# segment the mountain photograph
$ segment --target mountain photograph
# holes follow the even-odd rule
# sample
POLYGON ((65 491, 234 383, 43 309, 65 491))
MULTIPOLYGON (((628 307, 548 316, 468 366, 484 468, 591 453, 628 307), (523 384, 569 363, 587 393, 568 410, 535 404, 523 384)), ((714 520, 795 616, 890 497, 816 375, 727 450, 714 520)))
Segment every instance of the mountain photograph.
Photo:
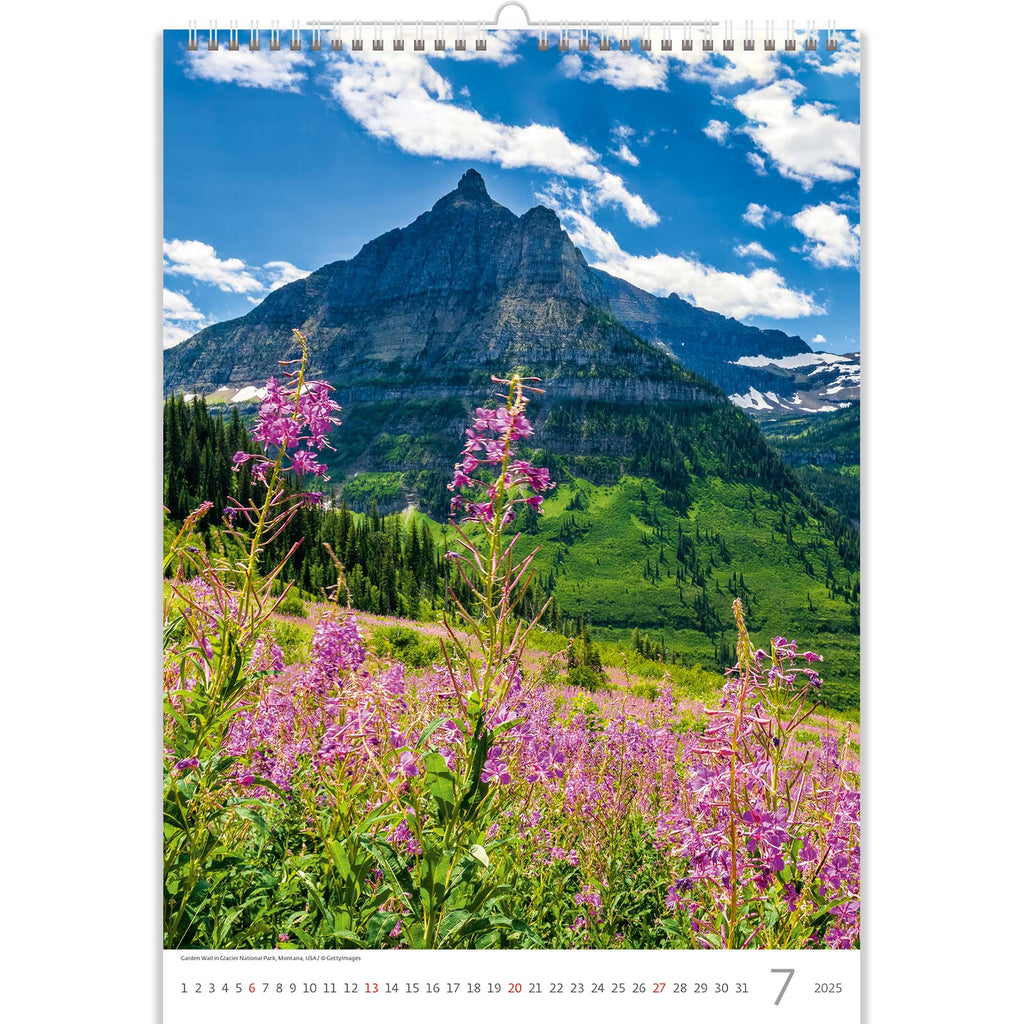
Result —
POLYGON ((816 500, 723 389, 736 382, 737 359, 752 352, 782 358, 811 351, 797 338, 745 326, 675 298, 662 300, 589 267, 551 210, 538 205, 518 217, 490 197, 481 174, 468 168, 456 187, 410 224, 366 243, 352 260, 335 262, 276 290, 245 316, 210 326, 165 353, 165 390, 252 409, 283 358, 292 355, 292 328, 309 338, 309 373, 332 382, 346 426, 327 462, 337 494, 355 512, 393 513, 412 508, 444 523, 450 497, 444 485, 462 446, 465 419, 492 389, 491 378, 516 373, 539 379, 530 445, 560 484, 543 520, 529 527, 544 543, 539 562, 564 613, 586 617, 598 636, 623 642, 637 629, 677 656, 715 664, 732 629, 728 607, 742 595, 757 624, 768 610, 817 634, 830 633, 825 647, 836 663, 834 704, 855 708, 858 560, 856 533, 841 515, 816 500))
POLYGON ((189 50, 173 32, 165 38, 165 190, 163 399, 165 942, 166 948, 857 948, 859 943, 860 409, 857 39, 843 34, 842 51, 693 55, 544 53, 515 33, 495 33, 465 61, 448 53, 189 50))

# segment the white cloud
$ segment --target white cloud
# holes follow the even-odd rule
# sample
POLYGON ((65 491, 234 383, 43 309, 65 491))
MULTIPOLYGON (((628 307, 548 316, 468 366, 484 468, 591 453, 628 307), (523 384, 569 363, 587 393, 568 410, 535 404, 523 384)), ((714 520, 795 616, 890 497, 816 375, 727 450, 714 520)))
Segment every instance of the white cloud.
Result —
POLYGON ((613 151, 615 156, 634 167, 639 165, 639 160, 624 142, 617 151, 613 151))
POLYGON ((761 244, 755 241, 744 245, 737 245, 734 249, 734 253, 739 256, 744 258, 751 257, 759 258, 771 261, 775 261, 774 255, 763 247, 761 244))
POLYGON ((798 181, 808 189, 816 180, 841 181, 853 178, 860 165, 860 126, 856 123, 841 120, 823 104, 809 102, 798 104, 797 99, 804 91, 804 86, 793 80, 784 80, 737 96, 733 103, 750 123, 741 130, 747 133, 761 151, 771 159, 781 175, 798 181))
POLYGON ((270 276, 267 290, 272 291, 285 285, 308 276, 311 271, 301 269, 287 261, 271 261, 262 265, 264 269, 270 271, 270 276))
POLYGON ((724 144, 725 140, 731 129, 729 122, 713 119, 702 129, 703 133, 707 136, 720 144, 724 144))
POLYGON ((567 76, 590 82, 602 82, 618 90, 637 89, 666 90, 669 75, 675 68, 681 77, 691 81, 704 81, 714 89, 750 83, 765 85, 777 77, 780 65, 777 54, 762 49, 751 51, 738 50, 731 53, 706 52, 699 48, 688 51, 681 50, 677 40, 671 52, 651 51, 592 50, 586 55, 576 52, 565 54, 561 60, 562 71, 567 76))
POLYGON ((668 64, 666 59, 649 52, 625 52, 618 50, 593 50, 585 62, 580 53, 569 53, 561 59, 562 72, 568 77, 577 78, 586 82, 602 82, 619 90, 636 89, 667 90, 668 64))
MULTIPOLYGON (((471 60, 475 63, 485 59, 503 67, 516 62, 521 58, 517 50, 523 39, 521 31, 513 30, 497 30, 486 33, 486 50, 476 50, 474 31, 470 31, 466 50, 455 50, 453 42, 449 41, 445 51, 435 51, 431 48, 424 51, 429 59, 471 60)), ((406 46, 407 50, 412 50, 413 46, 412 41, 417 34, 414 26, 404 27, 403 36, 407 41, 406 46)), ((427 47, 432 45, 429 41, 427 47)))
POLYGON ((860 225, 851 226, 848 217, 830 204, 821 204, 804 208, 792 218, 792 223, 807 239, 802 250, 810 261, 821 267, 853 267, 859 263, 860 249, 860 225))
POLYGON ((810 341, 809 344, 813 346, 827 346, 827 339, 820 333, 814 336, 810 341))
POLYGON ((774 80, 779 72, 779 59, 776 53, 759 48, 752 51, 736 50, 730 53, 720 52, 706 52, 698 48, 691 51, 673 51, 673 60, 679 62, 681 77, 691 81, 704 81, 713 88, 741 85, 747 82, 764 85, 774 80))
POLYGON ((766 222, 770 223, 781 219, 782 214, 765 205, 750 202, 742 217, 744 221, 754 226, 762 229, 766 226, 766 222))
MULTIPOLYGON (((164 274, 190 277, 195 281, 214 286, 225 292, 244 294, 254 304, 261 300, 253 298, 307 276, 311 272, 297 267, 287 260, 270 261, 259 267, 251 266, 239 258, 219 259, 213 246, 198 240, 173 240, 164 241, 164 274)), ((203 320, 186 297, 176 292, 164 289, 165 319, 186 320, 203 320)))
POLYGON ((163 348, 167 349, 182 342, 207 325, 208 321, 203 313, 195 308, 186 295, 164 288, 163 293, 163 348))
POLYGON ((855 31, 848 35, 840 33, 837 38, 837 50, 830 53, 826 52, 823 54, 811 53, 807 55, 821 73, 837 76, 849 75, 860 76, 860 46, 859 33, 855 31))
POLYGON ((186 52, 184 67, 186 74, 193 78, 254 88, 264 88, 279 91, 299 92, 307 77, 306 69, 313 62, 304 52, 287 50, 272 52, 267 50, 251 51, 243 47, 234 52, 222 47, 214 52, 204 48, 186 52))
POLYGON ((171 324, 165 321, 163 325, 163 341, 162 345, 163 349, 171 348, 192 337, 196 330, 185 328, 171 324))
POLYGON ((757 316, 786 319, 823 313, 824 309, 808 294, 787 287, 784 280, 774 269, 759 269, 747 275, 721 271, 686 256, 672 256, 661 253, 651 256, 634 255, 623 251, 612 234, 599 226, 583 211, 565 206, 561 200, 568 197, 564 189, 555 194, 548 190, 537 197, 558 214, 573 243, 593 254, 592 265, 652 293, 663 296, 675 292, 700 307, 738 318, 757 316))
POLYGON ((623 141, 635 135, 635 129, 623 123, 616 123, 612 129, 612 135, 617 138, 623 141))
POLYGON ((212 246, 197 240, 174 240, 164 242, 164 271, 169 274, 190 276, 195 280, 212 284, 226 292, 242 293, 263 291, 265 286, 252 275, 243 260, 236 258, 220 259, 212 246))
POLYGON ((163 293, 163 315, 165 319, 196 322, 205 321, 205 316, 193 306, 192 302, 183 294, 164 288, 163 293))
POLYGON ((597 153, 586 145, 572 141, 557 127, 535 123, 519 126, 488 120, 472 107, 454 104, 450 83, 419 55, 392 53, 385 60, 364 52, 363 56, 347 54, 331 62, 334 79, 330 90, 348 114, 376 138, 390 141, 407 153, 441 158, 492 162, 506 168, 531 167, 591 183, 594 202, 618 204, 637 225, 657 224, 659 217, 639 196, 629 193, 620 177, 609 173, 600 165, 597 153))
POLYGON ((747 152, 747 161, 752 165, 755 173, 759 176, 766 177, 768 173, 764 159, 760 154, 752 152, 747 152))
POLYGON ((659 223, 660 218, 640 197, 629 192, 625 187, 621 177, 604 171, 589 194, 596 200, 597 205, 617 205, 622 208, 629 220, 635 224, 645 227, 653 226, 659 223))

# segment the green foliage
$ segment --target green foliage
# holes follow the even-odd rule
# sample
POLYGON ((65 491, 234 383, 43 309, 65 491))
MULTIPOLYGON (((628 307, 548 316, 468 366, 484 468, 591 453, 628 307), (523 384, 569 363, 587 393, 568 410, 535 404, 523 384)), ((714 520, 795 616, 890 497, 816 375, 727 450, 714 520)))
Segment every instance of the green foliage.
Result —
POLYGON ((400 626, 381 626, 373 631, 369 647, 379 656, 404 663, 407 668, 420 669, 437 662, 441 656, 440 645, 437 640, 422 635, 411 628, 400 626))
POLYGON ((308 658, 309 651, 312 638, 312 628, 295 623, 282 621, 274 621, 270 627, 272 639, 281 649, 285 664, 304 663, 308 658))
POLYGON ((307 613, 305 604, 296 592, 292 588, 277 608, 277 612, 281 614, 305 618, 307 613))
MULTIPOLYGON (((592 403, 553 409, 544 430, 564 429, 579 442, 573 455, 555 455, 538 449, 533 458, 551 468, 559 486, 546 500, 543 515, 522 516, 514 528, 529 531, 523 543, 538 544, 537 576, 520 610, 530 618, 551 598, 540 624, 572 642, 568 667, 583 663, 603 672, 601 661, 628 647, 638 656, 635 671, 657 678, 668 668, 702 663, 717 671, 732 663, 730 602, 742 597, 757 644, 769 642, 768 620, 788 622, 794 633, 811 638, 824 657, 825 700, 832 710, 856 712, 859 705, 859 548, 856 530, 840 515, 807 494, 796 477, 822 471, 809 466, 789 470, 768 450, 755 425, 706 403, 668 408, 650 417, 592 403), (648 455, 626 463, 599 454, 601 431, 613 429, 647 445, 648 455), (651 475, 621 476, 623 464, 651 475)), ((441 511, 450 496, 436 470, 427 468, 418 473, 359 473, 366 514, 354 513, 344 501, 330 509, 303 509, 268 549, 267 558, 279 558, 294 542, 300 545, 281 574, 306 594, 320 594, 338 575, 325 543, 342 562, 352 607, 377 614, 434 620, 447 606, 449 586, 464 604, 472 599, 442 554, 452 534, 420 514, 381 515, 378 498, 402 505, 414 497, 441 511)), ((192 480, 205 465, 207 485, 218 478, 237 488, 248 475, 230 473, 230 451, 247 447, 236 407, 225 421, 211 415, 201 403, 171 399, 165 408, 165 502, 172 509, 175 481, 192 480)), ((439 431, 458 411, 453 405, 426 405, 421 413, 439 431)), ((197 543, 218 542, 219 528, 205 524, 197 543)), ((363 427, 347 419, 344 445, 363 427)), ((809 420, 819 433, 840 420, 809 420)), ((200 498, 186 485, 183 500, 200 498)), ((857 480, 844 469, 843 480, 857 480)), ((544 633, 533 642, 545 646, 544 633)))
POLYGON ((632 695, 649 700, 653 700, 657 698, 660 692, 657 684, 647 681, 641 681, 631 685, 629 690, 632 695))
POLYGON ((403 474, 376 472, 372 473, 361 473, 345 481, 340 492, 341 496, 350 507, 368 510, 374 503, 379 508, 394 508, 399 506, 404 492, 403 481, 403 474))
POLYGON ((743 598, 757 645, 766 648, 772 638, 769 622, 786 621, 794 634, 810 637, 825 659, 821 670, 829 708, 855 711, 859 705, 859 571, 847 567, 826 518, 817 518, 797 496, 784 501, 758 485, 725 484, 719 477, 696 480, 689 486, 690 504, 684 515, 670 505, 671 496, 652 481, 627 477, 605 487, 564 476, 547 503, 538 528, 538 574, 544 588, 558 602, 552 630, 569 634, 568 622, 586 622, 592 643, 606 664, 621 664, 620 650, 630 652, 629 672, 657 679, 670 670, 702 664, 688 683, 707 693, 717 672, 735 661, 730 606, 735 597, 743 598))
POLYGON ((789 418, 761 423, 766 441, 792 467, 794 475, 804 488, 824 505, 837 510, 849 523, 858 524, 860 519, 860 409, 859 404, 831 413, 789 418))
POLYGON ((604 679, 598 671, 587 665, 577 665, 568 669, 566 675, 566 682, 570 685, 592 692, 602 688, 604 684, 604 679))
POLYGON ((581 716, 588 731, 593 733, 603 729, 606 724, 606 720, 601 713, 600 706, 589 696, 582 694, 573 699, 567 719, 571 720, 577 716, 581 716))

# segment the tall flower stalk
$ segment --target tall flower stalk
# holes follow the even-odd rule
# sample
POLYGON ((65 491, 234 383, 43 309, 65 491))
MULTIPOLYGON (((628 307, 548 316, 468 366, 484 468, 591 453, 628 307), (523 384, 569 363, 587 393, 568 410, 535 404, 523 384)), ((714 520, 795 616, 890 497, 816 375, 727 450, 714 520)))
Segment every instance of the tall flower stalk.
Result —
POLYGON ((715 707, 703 707, 667 676, 652 699, 624 689, 586 693, 554 674, 533 682, 526 674, 525 651, 537 616, 523 617, 537 549, 524 552, 514 523, 523 509, 541 510, 551 477, 519 449, 534 432, 526 415, 535 380, 502 378, 498 408, 475 410, 451 482, 454 574, 440 658, 417 671, 365 644, 354 612, 320 609, 305 653, 287 666, 270 630, 283 562, 265 567, 267 544, 313 496, 288 493, 283 476, 291 470, 313 476, 336 407, 326 386, 306 380, 304 357, 282 385, 269 384, 254 433, 262 451, 237 456, 239 472, 252 470, 268 492, 245 507, 232 501, 225 530, 212 535, 208 557, 195 528, 211 506, 198 508, 172 545, 173 577, 165 624, 165 940, 168 947, 443 948, 529 947, 748 948, 850 947, 859 941, 859 813, 855 743, 808 717, 820 685, 814 655, 777 636, 767 650, 754 650, 737 602, 737 665, 727 674, 715 707))
POLYGON ((503 694, 491 692, 503 679, 506 685, 518 668, 527 635, 546 610, 546 605, 527 623, 515 615, 533 580, 532 564, 539 547, 516 562, 516 546, 522 537, 519 532, 506 541, 505 533, 520 506, 542 511, 543 493, 554 488, 548 470, 516 457, 516 443, 534 434, 526 413, 530 394, 544 393, 531 385, 539 379, 517 376, 491 379, 503 387, 499 395, 504 403, 495 409, 477 408, 449 488, 454 493, 451 502, 451 521, 460 550, 447 553, 475 601, 480 616, 466 607, 451 590, 449 595, 456 609, 458 624, 473 634, 482 656, 479 663, 467 648, 448 615, 444 618, 449 640, 466 665, 472 681, 475 700, 482 708, 495 696, 499 703, 503 694))
POLYGON ((241 707, 256 700, 256 681, 265 673, 283 668, 281 654, 267 631, 270 617, 288 591, 275 595, 281 571, 297 544, 267 573, 261 573, 260 559, 267 545, 280 535, 303 505, 320 503, 320 494, 287 493, 282 481, 285 471, 322 476, 325 469, 315 456, 327 446, 326 434, 337 421, 328 383, 306 380, 307 340, 296 330, 301 356, 283 365, 298 367, 285 373, 285 384, 269 379, 253 433, 262 453, 238 452, 234 458, 236 472, 250 462, 254 478, 267 486, 263 502, 243 505, 233 498, 224 513, 224 534, 245 554, 239 559, 208 554, 194 539, 199 519, 212 508, 207 502, 190 515, 173 543, 167 559, 178 564, 165 611, 165 715, 174 726, 167 749, 164 790, 166 907, 165 926, 169 945, 187 942, 210 897, 201 885, 208 858, 233 820, 232 801, 236 794, 235 758, 225 751, 229 730, 241 707))

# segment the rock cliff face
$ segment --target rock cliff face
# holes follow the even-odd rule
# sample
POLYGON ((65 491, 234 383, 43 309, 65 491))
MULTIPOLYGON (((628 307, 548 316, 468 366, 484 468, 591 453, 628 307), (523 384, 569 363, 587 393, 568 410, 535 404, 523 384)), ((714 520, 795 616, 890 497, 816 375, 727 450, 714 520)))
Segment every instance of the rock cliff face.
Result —
POLYGON ((301 280, 274 291, 246 316, 207 328, 165 355, 165 388, 208 392, 220 387, 263 383, 291 347, 290 330, 298 327, 310 339, 311 372, 344 387, 480 386, 494 370, 528 369, 552 384, 558 378, 589 378, 588 393, 596 394, 598 379, 657 379, 671 392, 672 382, 694 385, 694 380, 613 318, 603 286, 565 234, 554 212, 539 206, 518 217, 489 197, 480 174, 470 169, 456 188, 406 228, 393 230, 366 244, 353 259, 329 264, 301 280))
POLYGON ((651 473, 654 464, 669 487, 686 478, 682 410, 697 406, 729 414, 725 392, 695 370, 712 377, 731 360, 747 354, 787 355, 808 350, 801 341, 776 332, 762 332, 673 299, 659 299, 589 268, 551 210, 538 206, 518 216, 491 199, 479 173, 469 169, 454 190, 405 228, 392 230, 366 244, 353 259, 335 262, 275 291, 244 317, 211 326, 164 354, 165 390, 204 393, 262 385, 295 350, 291 330, 298 327, 310 341, 310 374, 335 384, 345 420, 331 468, 336 482, 361 472, 403 472, 406 496, 437 512, 446 497, 440 484, 460 447, 467 413, 494 391, 490 376, 519 372, 541 378, 546 393, 532 407, 536 444, 554 457, 572 458, 572 472, 608 481, 622 472, 651 473))

